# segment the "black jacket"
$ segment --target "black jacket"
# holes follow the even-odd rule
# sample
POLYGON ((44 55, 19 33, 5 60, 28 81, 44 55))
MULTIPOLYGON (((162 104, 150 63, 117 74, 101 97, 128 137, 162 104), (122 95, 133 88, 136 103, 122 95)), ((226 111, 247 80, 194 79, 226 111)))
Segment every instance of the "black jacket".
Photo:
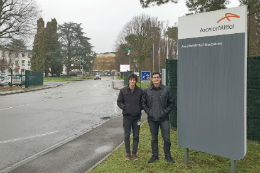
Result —
POLYGON ((143 90, 136 86, 135 86, 133 94, 131 91, 129 87, 128 86, 121 89, 117 100, 117 104, 122 110, 123 115, 125 118, 132 119, 139 119, 141 115, 142 105, 141 107, 141 102, 143 91, 143 90))
POLYGON ((171 95, 169 88, 161 84, 160 84, 157 92, 153 85, 152 85, 144 90, 142 100, 142 106, 144 110, 147 114, 148 116, 148 120, 155 121, 160 121, 169 120, 169 114, 173 109, 175 105, 175 103, 171 95))

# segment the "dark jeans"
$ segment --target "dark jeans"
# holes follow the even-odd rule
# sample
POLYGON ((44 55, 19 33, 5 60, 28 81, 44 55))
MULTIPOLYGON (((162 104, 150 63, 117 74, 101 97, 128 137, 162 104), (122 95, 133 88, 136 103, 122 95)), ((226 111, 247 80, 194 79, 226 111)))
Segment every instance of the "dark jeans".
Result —
POLYGON ((131 154, 130 147, 130 140, 131 128, 133 132, 133 147, 132 154, 136 154, 137 152, 139 140, 139 137, 140 125, 137 124, 138 120, 139 119, 134 120, 128 119, 124 117, 123 119, 124 135, 124 140, 126 152, 127 153, 131 154))
POLYGON ((161 134, 163 138, 164 142, 164 150, 165 156, 171 156, 170 149, 171 145, 170 136, 170 125, 169 120, 163 121, 150 121, 149 119, 149 125, 152 138, 151 144, 152 148, 152 154, 156 156, 158 156, 159 152, 158 147, 158 138, 159 126, 161 130, 161 134))

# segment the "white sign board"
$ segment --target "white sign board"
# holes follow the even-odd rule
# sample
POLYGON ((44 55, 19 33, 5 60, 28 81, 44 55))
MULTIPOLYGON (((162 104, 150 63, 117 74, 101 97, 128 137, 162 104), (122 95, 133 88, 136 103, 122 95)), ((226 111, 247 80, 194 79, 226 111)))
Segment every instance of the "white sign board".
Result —
POLYGON ((236 160, 242 159, 246 153, 246 90, 247 62, 246 55, 247 11, 246 5, 238 7, 181 17, 178 22, 178 59, 177 108, 177 119, 178 145, 182 147, 188 148, 221 156, 236 160))
POLYGON ((126 64, 127 65, 120 64, 120 72, 125 72, 130 71, 130 65, 126 64))

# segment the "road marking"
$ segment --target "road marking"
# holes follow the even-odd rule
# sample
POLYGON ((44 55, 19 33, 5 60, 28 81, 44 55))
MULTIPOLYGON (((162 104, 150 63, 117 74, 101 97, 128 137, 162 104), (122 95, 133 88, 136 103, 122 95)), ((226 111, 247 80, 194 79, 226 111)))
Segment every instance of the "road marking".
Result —
POLYGON ((49 135, 53 134, 58 133, 58 131, 55 131, 51 132, 43 134, 32 136, 22 138, 18 138, 10 140, 4 141, 0 141, 0 144, 6 143, 19 141, 33 138, 46 136, 49 135))
POLYGON ((20 105, 13 107, 4 108, 0 109, 0 111, 2 110, 13 109, 11 108, 16 108, 24 106, 28 106, 30 104, 23 104, 25 105, 20 105))

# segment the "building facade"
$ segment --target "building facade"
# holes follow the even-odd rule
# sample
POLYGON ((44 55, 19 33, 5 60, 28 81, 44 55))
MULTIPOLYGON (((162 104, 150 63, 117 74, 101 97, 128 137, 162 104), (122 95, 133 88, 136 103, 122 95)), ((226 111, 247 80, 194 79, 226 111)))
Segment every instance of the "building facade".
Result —
POLYGON ((115 67, 115 58, 116 54, 112 52, 107 52, 109 53, 100 54, 96 55, 96 59, 95 57, 94 62, 93 71, 117 71, 115 67))
POLYGON ((10 69, 12 69, 13 73, 13 75, 17 75, 23 73, 23 75, 25 74, 25 70, 31 70, 31 62, 30 62, 32 55, 32 51, 28 50, 16 50, 4 49, 0 49, 0 73, 2 76, 5 75, 11 75, 11 73, 10 69))

